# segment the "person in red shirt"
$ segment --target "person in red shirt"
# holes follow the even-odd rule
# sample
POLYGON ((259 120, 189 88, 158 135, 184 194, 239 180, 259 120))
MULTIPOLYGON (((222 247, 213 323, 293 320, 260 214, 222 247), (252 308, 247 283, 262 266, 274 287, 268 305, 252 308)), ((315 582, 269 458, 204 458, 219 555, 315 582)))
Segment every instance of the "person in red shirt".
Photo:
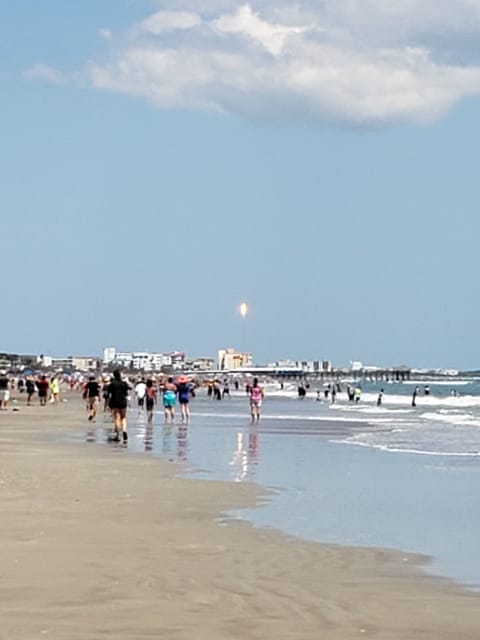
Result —
POLYGON ((45 406, 47 402, 48 393, 50 385, 45 375, 42 375, 36 384, 37 386, 39 399, 40 401, 40 406, 45 406))

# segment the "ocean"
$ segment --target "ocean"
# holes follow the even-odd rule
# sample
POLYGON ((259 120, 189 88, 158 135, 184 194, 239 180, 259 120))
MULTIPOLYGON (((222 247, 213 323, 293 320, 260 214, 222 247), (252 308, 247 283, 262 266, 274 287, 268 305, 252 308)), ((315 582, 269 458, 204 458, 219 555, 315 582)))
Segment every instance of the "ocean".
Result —
POLYGON ((278 384, 268 385, 259 426, 249 425, 249 400, 241 391, 220 401, 211 400, 202 390, 191 403, 191 420, 188 427, 179 424, 164 426, 160 407, 155 414, 153 426, 147 426, 145 416, 132 408, 129 419, 129 450, 185 463, 185 474, 194 477, 241 482, 254 482, 272 491, 260 507, 230 514, 259 526, 272 527, 301 538, 323 542, 389 548, 429 555, 432 559, 425 569, 431 573, 455 579, 476 588, 480 585, 480 559, 476 553, 480 534, 480 385, 476 379, 456 379, 441 382, 419 380, 402 383, 363 383, 360 403, 349 403, 344 387, 334 405, 324 401, 317 401, 316 387, 309 390, 305 399, 299 400, 294 386, 281 390, 278 384), (417 383, 420 390, 415 408, 411 406, 412 393, 417 383), (384 391, 383 404, 377 408, 377 396, 382 387, 384 391), (423 389, 428 383, 430 395, 423 395, 423 389))

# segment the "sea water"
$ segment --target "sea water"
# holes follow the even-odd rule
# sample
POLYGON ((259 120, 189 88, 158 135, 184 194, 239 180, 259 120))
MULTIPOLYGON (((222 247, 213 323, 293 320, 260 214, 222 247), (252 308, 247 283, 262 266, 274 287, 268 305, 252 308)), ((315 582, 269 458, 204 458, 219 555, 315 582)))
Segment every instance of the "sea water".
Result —
POLYGON ((416 383, 363 385, 361 401, 357 404, 350 403, 345 392, 338 394, 334 405, 325 400, 322 390, 320 403, 313 388, 303 400, 298 399, 295 388, 269 387, 262 409, 262 419, 258 426, 249 425, 249 400, 242 392, 217 402, 202 393, 191 402, 190 425, 164 425, 161 410, 155 413, 153 425, 147 425, 144 414, 130 411, 129 449, 186 463, 189 475, 217 480, 257 483, 274 490, 262 507, 234 514, 261 526, 270 526, 306 539, 351 545, 393 548, 430 555, 433 560, 428 570, 476 586, 480 585, 480 559, 477 554, 480 526, 480 389, 476 380, 454 380, 442 385, 430 381, 430 396, 423 395, 422 381, 416 407, 411 407, 411 395, 416 383), (381 387, 385 390, 382 406, 375 404, 381 387))

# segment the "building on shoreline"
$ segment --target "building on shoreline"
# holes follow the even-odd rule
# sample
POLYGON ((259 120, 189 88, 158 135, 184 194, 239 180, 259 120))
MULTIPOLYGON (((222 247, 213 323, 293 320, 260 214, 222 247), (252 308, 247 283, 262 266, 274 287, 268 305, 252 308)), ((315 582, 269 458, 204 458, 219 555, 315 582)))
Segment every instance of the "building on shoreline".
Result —
POLYGON ((186 363, 187 368, 191 368, 194 371, 213 371, 215 367, 215 359, 206 357, 201 357, 196 359, 189 363, 186 363))
POLYGON ((55 358, 50 356, 40 355, 27 355, 7 354, 0 354, 0 369, 6 369, 17 372, 47 370, 58 372, 95 371, 99 369, 100 361, 98 358, 89 356, 71 356, 64 358, 55 358))
POLYGON ((95 357, 83 356, 70 356, 66 358, 51 358, 51 368, 57 371, 71 372, 78 371, 95 371, 99 369, 100 363, 99 359, 95 357))
POLYGON ((37 369, 41 361, 41 356, 31 355, 24 355, 4 353, 0 353, 0 369, 6 369, 10 370, 23 371, 26 369, 37 369))
POLYGON ((175 371, 182 370, 185 366, 186 358, 184 352, 171 352, 165 353, 143 352, 120 352, 114 347, 108 347, 104 349, 103 364, 104 368, 111 369, 118 367, 137 371, 152 372, 162 372, 166 370, 171 370, 175 371))
POLYGON ((220 349, 218 352, 217 364, 219 370, 234 370, 251 367, 252 365, 252 357, 250 353, 237 352, 234 348, 228 348, 226 349, 220 349))
POLYGON ((268 367, 280 369, 291 369, 300 370, 300 369, 306 373, 316 373, 333 371, 332 363, 328 360, 314 360, 302 361, 287 359, 283 359, 269 364, 268 367))

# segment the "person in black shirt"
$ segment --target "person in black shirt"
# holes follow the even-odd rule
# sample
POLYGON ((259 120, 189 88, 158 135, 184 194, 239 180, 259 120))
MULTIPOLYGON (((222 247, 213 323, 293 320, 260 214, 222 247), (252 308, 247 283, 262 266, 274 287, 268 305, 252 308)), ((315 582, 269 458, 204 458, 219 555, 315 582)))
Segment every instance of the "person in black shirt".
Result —
POLYGON ((413 392, 412 397, 412 407, 416 407, 416 399, 418 395, 419 391, 419 387, 417 386, 416 386, 413 392))
POLYGON ((129 386, 126 382, 122 380, 120 371, 116 369, 113 373, 113 379, 108 388, 108 405, 112 412, 114 423, 114 440, 120 441, 120 432, 122 432, 122 437, 124 442, 128 441, 127 426, 127 411, 129 386))
POLYGON ((26 381, 25 385, 27 396, 27 406, 31 406, 31 401, 36 389, 35 383, 34 383, 33 379, 29 377, 26 381))
POLYGON ((0 409, 6 411, 8 407, 8 402, 10 398, 9 384, 9 380, 5 371, 0 371, 0 409))
POLYGON ((100 388, 99 384, 94 376, 90 376, 89 381, 86 383, 84 391, 84 397, 85 397, 88 414, 88 421, 95 421, 100 393, 100 388))

